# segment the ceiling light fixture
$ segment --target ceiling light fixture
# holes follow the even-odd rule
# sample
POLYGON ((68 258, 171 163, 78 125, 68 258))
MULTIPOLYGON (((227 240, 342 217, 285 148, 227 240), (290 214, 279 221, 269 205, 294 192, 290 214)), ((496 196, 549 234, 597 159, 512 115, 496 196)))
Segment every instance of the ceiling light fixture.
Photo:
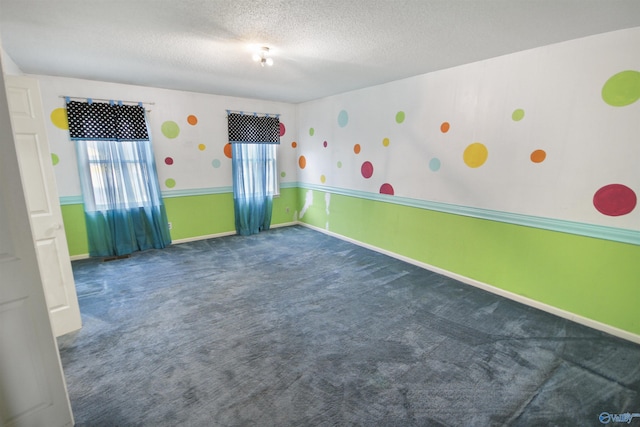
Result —
POLYGON ((252 57, 255 62, 260 62, 261 66, 264 67, 265 65, 270 66, 274 65, 273 64, 273 59, 267 55, 269 55, 269 48, 267 47, 261 47, 259 51, 260 52, 254 53, 252 57))

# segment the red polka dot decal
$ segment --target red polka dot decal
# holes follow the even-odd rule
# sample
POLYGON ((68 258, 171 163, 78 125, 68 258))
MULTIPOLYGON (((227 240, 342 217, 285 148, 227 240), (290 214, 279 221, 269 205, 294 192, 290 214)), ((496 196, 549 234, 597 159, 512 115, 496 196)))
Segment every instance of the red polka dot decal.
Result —
POLYGON ((166 157, 164 160, 165 164, 168 165, 173 165, 174 161, 172 157, 166 157))
POLYGON ((285 125, 281 122, 279 124, 279 136, 281 137, 285 135, 286 131, 285 125))
POLYGON ((594 207, 601 213, 608 216, 620 216, 625 215, 633 211, 637 203, 637 197, 634 191, 625 185, 619 184, 610 184, 598 189, 593 198, 594 207))
POLYGON ((394 190, 391 184, 387 183, 385 183, 380 187, 380 191, 379 191, 381 194, 394 195, 394 190))
POLYGON ((371 177, 373 174, 373 166, 371 162, 367 161, 366 161, 362 164, 361 168, 361 172, 363 177, 367 179, 371 177))

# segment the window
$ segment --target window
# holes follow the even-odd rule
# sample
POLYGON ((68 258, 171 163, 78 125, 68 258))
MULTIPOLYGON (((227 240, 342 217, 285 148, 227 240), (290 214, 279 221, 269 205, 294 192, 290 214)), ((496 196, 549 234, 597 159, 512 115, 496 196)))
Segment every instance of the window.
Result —
POLYGON ((70 138, 75 142, 78 155, 78 166, 83 196, 90 256, 116 256, 128 254, 134 251, 152 248, 162 248, 171 243, 166 213, 158 183, 153 152, 148 130, 144 108, 140 105, 130 105, 67 101, 70 138))
POLYGON ((232 155, 234 206, 236 229, 240 235, 255 234, 262 230, 268 230, 270 226, 272 210, 273 196, 279 194, 279 185, 277 171, 277 147, 280 141, 280 128, 278 115, 238 114, 228 112, 228 131, 229 141, 232 145, 232 155))
POLYGON ((159 199, 147 184, 148 177, 154 174, 149 141, 83 141, 78 145, 79 161, 86 159, 87 167, 83 168, 86 175, 83 180, 87 183, 83 189, 87 195, 85 202, 87 209, 93 211, 102 211, 115 208, 124 209, 143 206, 149 204, 160 204, 159 199), (117 197, 112 193, 118 192, 117 197))

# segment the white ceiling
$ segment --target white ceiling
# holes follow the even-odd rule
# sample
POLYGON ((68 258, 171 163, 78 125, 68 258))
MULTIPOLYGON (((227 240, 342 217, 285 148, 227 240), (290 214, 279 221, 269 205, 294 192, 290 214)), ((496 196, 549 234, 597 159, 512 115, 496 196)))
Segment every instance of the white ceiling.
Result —
POLYGON ((226 0, 0 0, 0 35, 4 50, 24 73, 60 76, 296 103, 562 41, 620 29, 640 26, 640 0, 226 0), (263 68, 251 60, 251 44, 270 46, 275 65, 263 68))

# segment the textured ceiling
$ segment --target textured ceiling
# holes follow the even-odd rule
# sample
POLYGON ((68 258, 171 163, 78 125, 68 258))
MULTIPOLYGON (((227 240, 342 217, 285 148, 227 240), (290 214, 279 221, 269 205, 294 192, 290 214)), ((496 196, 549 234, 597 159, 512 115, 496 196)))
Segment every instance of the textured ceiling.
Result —
POLYGON ((640 0, 229 0, 225 1, 211 0, 0 0, 0 35, 4 50, 24 73, 53 75, 296 103, 562 41, 615 30, 640 26, 640 0), (271 48, 275 66, 263 68, 251 60, 250 45, 265 45, 271 48))

